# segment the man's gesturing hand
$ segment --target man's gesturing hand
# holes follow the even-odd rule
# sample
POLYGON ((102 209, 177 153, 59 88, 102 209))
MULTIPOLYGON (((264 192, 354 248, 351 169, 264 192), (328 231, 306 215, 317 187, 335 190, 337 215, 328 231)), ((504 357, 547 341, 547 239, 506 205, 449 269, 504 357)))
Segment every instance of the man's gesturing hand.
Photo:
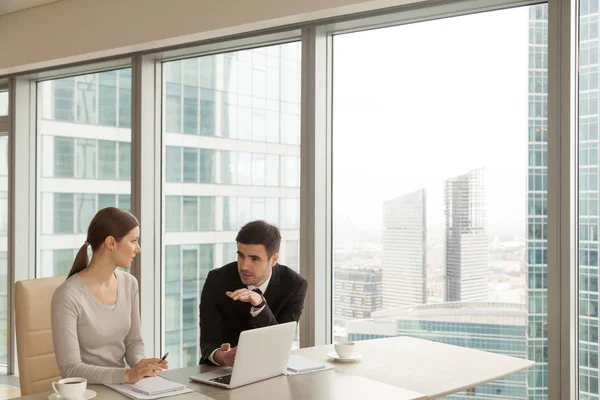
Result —
POLYGON ((252 306, 256 306, 260 305, 263 301, 262 296, 258 293, 245 288, 239 289, 233 292, 227 291, 226 294, 227 296, 236 301, 249 302, 252 306))

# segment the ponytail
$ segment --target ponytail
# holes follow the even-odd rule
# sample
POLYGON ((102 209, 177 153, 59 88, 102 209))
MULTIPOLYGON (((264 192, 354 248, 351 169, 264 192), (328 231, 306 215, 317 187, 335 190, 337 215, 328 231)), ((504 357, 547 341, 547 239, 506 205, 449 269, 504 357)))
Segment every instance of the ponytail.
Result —
POLYGON ((67 279, 73 275, 81 271, 87 267, 89 262, 88 255, 88 249, 89 243, 86 241, 82 247, 79 250, 76 256, 72 267, 68 275, 67 279))

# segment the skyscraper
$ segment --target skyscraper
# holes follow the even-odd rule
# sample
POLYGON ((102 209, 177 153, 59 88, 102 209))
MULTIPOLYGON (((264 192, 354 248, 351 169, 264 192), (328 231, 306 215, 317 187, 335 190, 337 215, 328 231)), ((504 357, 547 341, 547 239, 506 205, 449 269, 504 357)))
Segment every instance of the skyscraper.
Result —
POLYGON ((600 213, 598 204, 600 195, 599 190, 599 160, 598 151, 600 144, 598 128, 599 112, 598 98, 599 94, 599 61, 598 57, 600 32, 598 22, 599 15, 598 2, 580 0, 579 39, 579 166, 579 328, 579 392, 582 399, 600 399, 599 377, 599 340, 598 329, 600 323, 598 307, 600 292, 598 283, 599 275, 598 250, 600 246, 598 227, 600 213))
MULTIPOLYGON (((529 76, 528 99, 529 103, 528 120, 528 144, 527 223, 527 282, 528 316, 527 342, 529 359, 534 360, 537 364, 528 370, 528 399, 533 400, 547 399, 547 288, 547 164, 546 160, 547 146, 547 51, 548 17, 547 4, 532 6, 529 10, 529 76)), ((597 345, 597 331, 596 327, 596 347, 597 345)), ((596 65, 598 60, 596 51, 596 65)), ((596 121, 596 135, 598 130, 596 121)))
POLYGON ((426 217, 426 193, 424 188, 385 202, 383 206, 383 254, 382 258, 383 270, 383 302, 384 308, 390 308, 425 303, 427 298, 426 285, 426 242, 427 238, 426 217))
POLYGON ((459 176, 448 179, 445 183, 446 243, 446 301, 482 301, 487 299, 487 278, 488 256, 486 228, 486 207, 484 191, 484 170, 480 168, 459 176))

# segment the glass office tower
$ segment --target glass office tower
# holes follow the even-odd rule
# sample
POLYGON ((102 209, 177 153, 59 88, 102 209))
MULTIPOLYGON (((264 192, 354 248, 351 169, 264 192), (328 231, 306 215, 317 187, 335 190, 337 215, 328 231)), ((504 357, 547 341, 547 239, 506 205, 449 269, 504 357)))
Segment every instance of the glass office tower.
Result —
POLYGON ((528 358, 538 363, 528 371, 528 398, 532 400, 547 399, 547 244, 547 90, 547 29, 548 25, 547 4, 531 6, 529 13, 529 38, 528 99, 529 103, 528 116, 528 155, 527 210, 527 287, 528 309, 527 336, 528 358))

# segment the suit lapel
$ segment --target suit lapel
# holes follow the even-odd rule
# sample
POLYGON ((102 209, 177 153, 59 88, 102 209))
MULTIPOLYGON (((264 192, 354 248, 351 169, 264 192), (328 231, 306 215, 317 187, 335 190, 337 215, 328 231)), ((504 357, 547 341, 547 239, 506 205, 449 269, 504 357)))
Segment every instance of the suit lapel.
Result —
POLYGON ((270 281, 264 296, 268 304, 276 304, 277 297, 279 296, 280 288, 279 264, 276 264, 272 269, 272 273, 270 281))

